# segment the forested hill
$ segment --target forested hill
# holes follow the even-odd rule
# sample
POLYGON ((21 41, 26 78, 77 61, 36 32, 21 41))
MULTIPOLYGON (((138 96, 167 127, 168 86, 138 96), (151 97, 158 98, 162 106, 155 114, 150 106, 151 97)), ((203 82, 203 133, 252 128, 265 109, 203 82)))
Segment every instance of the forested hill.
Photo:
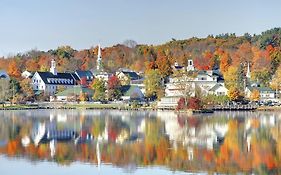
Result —
MULTIPOLYGON (((170 65, 176 61, 183 65, 187 65, 187 59, 193 59, 195 66, 199 69, 211 69, 215 67, 221 68, 222 73, 226 76, 231 73, 239 74, 245 70, 245 62, 250 62, 252 71, 252 78, 262 83, 267 84, 278 68, 281 57, 281 28, 275 28, 253 36, 246 34, 240 37, 233 34, 223 34, 215 36, 210 35, 206 38, 192 38, 184 40, 179 40, 173 39, 165 44, 153 46, 149 45, 136 45, 133 41, 129 41, 123 44, 119 44, 111 47, 103 48, 102 53, 104 67, 108 72, 113 72, 119 68, 129 68, 138 71, 145 71, 148 69, 157 69, 164 77, 171 74, 170 65)), ((77 51, 68 46, 62 46, 54 50, 50 50, 46 52, 34 50, 6 59, 0 59, 0 69, 5 69, 13 77, 20 77, 20 73, 25 70, 34 71, 44 71, 49 69, 50 59, 56 59, 58 66, 58 70, 62 72, 80 69, 85 70, 94 68, 96 64, 97 47, 77 51)))

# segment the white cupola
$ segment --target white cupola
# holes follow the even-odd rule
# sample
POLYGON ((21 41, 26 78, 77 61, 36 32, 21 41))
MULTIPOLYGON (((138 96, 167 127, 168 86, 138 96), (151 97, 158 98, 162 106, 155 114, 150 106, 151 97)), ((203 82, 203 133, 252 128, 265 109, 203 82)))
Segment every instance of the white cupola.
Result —
POLYGON ((53 75, 57 75, 56 64, 56 63, 54 59, 51 61, 51 66, 50 71, 53 75))

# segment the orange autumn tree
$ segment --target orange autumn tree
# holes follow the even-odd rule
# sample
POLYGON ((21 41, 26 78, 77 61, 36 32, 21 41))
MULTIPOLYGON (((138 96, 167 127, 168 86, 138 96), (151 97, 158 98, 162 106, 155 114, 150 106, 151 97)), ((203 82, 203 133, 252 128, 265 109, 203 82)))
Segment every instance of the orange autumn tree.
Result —
POLYGON ((156 64, 160 74, 163 78, 168 76, 171 75, 172 71, 172 70, 168 57, 163 53, 159 51, 157 55, 157 58, 155 62, 156 64))
POLYGON ((18 78, 21 76, 21 73, 17 63, 15 60, 13 60, 9 63, 8 68, 8 74, 13 77, 18 78))
POLYGON ((223 52, 220 58, 220 69, 222 73, 228 72, 227 71, 231 64, 231 59, 228 53, 224 52, 223 52))

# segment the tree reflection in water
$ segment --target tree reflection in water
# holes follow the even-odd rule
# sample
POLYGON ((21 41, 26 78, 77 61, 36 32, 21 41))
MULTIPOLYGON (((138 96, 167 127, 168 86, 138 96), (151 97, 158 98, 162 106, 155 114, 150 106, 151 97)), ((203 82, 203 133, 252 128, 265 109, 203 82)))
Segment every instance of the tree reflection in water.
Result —
POLYGON ((280 125, 279 115, 275 113, 218 113, 200 116, 188 116, 171 112, 146 112, 96 111, 78 112, 71 114, 66 111, 45 111, 39 118, 36 113, 32 114, 23 112, 14 113, 10 112, 2 113, 0 120, 0 150, 1 154, 13 157, 18 156, 34 161, 40 161, 44 160, 53 161, 64 165, 68 165, 75 161, 88 162, 99 166, 103 163, 113 164, 124 168, 128 173, 141 166, 164 166, 174 170, 189 171, 196 172, 200 171, 228 173, 244 172, 249 173, 279 173, 280 169, 281 146, 280 125), (34 139, 41 125, 45 126, 37 145, 34 139))

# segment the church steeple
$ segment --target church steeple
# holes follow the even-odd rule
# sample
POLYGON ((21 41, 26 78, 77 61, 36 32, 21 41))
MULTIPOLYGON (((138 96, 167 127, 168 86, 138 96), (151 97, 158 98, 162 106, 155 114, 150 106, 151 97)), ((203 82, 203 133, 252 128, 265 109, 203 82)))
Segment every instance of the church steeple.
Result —
POLYGON ((53 75, 57 75, 56 64, 55 60, 53 59, 52 58, 50 71, 53 75))
POLYGON ((251 79, 250 64, 250 63, 248 61, 247 70, 246 77, 249 79, 251 79))
POLYGON ((102 71, 102 60, 101 51, 101 47, 99 43, 98 47, 98 51, 97 62, 97 69, 98 71, 102 71))

